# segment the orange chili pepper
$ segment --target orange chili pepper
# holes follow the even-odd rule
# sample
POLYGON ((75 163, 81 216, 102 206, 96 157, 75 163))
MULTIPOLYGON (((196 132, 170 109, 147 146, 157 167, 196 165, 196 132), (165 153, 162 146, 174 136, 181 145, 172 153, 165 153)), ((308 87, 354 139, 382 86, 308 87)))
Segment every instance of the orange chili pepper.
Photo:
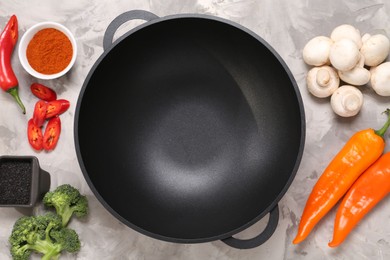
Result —
POLYGON ((331 248, 340 245, 360 220, 379 202, 390 192, 390 151, 382 156, 361 175, 348 191, 341 203, 336 214, 334 229, 333 240, 328 244, 331 248))
POLYGON ((298 229, 298 233, 293 242, 295 244, 302 242, 309 234, 314 227, 332 208, 348 190, 359 176, 373 163, 382 155, 385 145, 383 136, 390 124, 390 108, 384 112, 388 115, 388 119, 384 126, 379 130, 368 129, 360 131, 354 134, 330 163, 321 176, 315 185, 306 203, 298 229))

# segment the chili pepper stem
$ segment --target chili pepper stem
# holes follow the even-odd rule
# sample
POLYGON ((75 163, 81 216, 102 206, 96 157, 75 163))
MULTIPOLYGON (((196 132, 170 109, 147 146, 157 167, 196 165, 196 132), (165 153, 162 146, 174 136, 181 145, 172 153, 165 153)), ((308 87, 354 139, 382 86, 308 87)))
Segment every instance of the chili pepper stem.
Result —
POLYGON ((389 128, 390 124, 390 109, 385 109, 387 110, 383 112, 383 113, 387 114, 388 118, 386 122, 383 126, 383 127, 378 130, 375 130, 375 134, 379 135, 379 136, 383 137, 388 128, 389 128))
POLYGON ((26 112, 25 106, 23 104, 19 96, 17 87, 12 87, 14 88, 10 88, 7 92, 12 95, 22 110, 23 114, 27 113, 26 112))

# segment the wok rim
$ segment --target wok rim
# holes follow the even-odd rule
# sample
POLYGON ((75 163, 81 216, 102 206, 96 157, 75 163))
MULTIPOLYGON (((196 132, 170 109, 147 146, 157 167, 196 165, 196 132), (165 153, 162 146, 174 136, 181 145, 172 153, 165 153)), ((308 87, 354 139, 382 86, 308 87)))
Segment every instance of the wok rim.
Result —
POLYGON ((90 69, 85 79, 79 94, 75 110, 74 125, 74 139, 77 158, 83 175, 89 187, 98 200, 110 214, 127 226, 140 233, 147 236, 164 241, 169 242, 188 244, 209 242, 226 239, 246 229, 259 221, 275 207, 278 207, 278 203, 284 196, 294 180, 300 165, 303 155, 305 145, 306 133, 306 123, 304 107, 302 97, 297 83, 292 73, 285 62, 272 46, 261 37, 249 29, 237 23, 227 19, 215 16, 205 14, 189 13, 175 14, 157 18, 139 25, 125 33, 113 42, 108 49, 102 51, 103 52, 90 69), (201 238, 181 238, 164 236, 142 228, 129 221, 123 217, 110 206, 96 188, 90 178, 82 158, 79 141, 78 130, 78 126, 80 109, 85 91, 91 78, 97 68, 107 55, 120 43, 132 34, 149 26, 155 24, 171 20, 182 19, 193 18, 209 20, 226 24, 244 32, 255 39, 262 45, 269 50, 283 68, 289 79, 294 90, 296 102, 299 108, 299 113, 301 118, 300 125, 301 136, 300 137, 299 148, 294 166, 287 181, 282 189, 270 205, 266 208, 258 215, 250 221, 244 223, 239 227, 228 232, 214 236, 201 238))

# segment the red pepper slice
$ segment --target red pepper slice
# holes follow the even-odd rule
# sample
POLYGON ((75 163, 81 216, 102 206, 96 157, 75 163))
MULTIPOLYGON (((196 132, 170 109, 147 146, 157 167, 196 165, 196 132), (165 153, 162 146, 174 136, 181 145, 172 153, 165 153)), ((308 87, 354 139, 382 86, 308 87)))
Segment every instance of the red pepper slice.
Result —
POLYGON ((34 109, 33 118, 34 123, 37 127, 41 127, 44 123, 46 118, 46 114, 47 106, 46 102, 42 100, 41 100, 37 102, 34 109))
POLYGON ((55 100, 48 103, 47 102, 47 106, 46 119, 51 118, 55 116, 59 115, 63 113, 69 108, 70 104, 71 103, 67 100, 63 99, 58 99, 60 100, 55 100))
POLYGON ((60 118, 57 116, 49 120, 48 124, 47 124, 45 132, 43 138, 43 148, 48 151, 52 150, 56 147, 61 131, 61 123, 60 118))
POLYGON ((28 127, 27 132, 28 136, 28 140, 30 144, 34 149, 39 151, 43 149, 43 140, 42 129, 34 124, 33 118, 28 121, 28 127))
POLYGON ((18 23, 17 19, 15 15, 13 15, 8 22, 0 36, 0 85, 1 89, 13 96, 13 97, 21 108, 23 113, 25 114, 26 110, 19 96, 18 91, 18 81, 12 68, 11 63, 11 57, 18 38, 18 23))
POLYGON ((30 87, 32 93, 37 97, 42 100, 47 101, 53 101, 57 99, 57 95, 55 91, 52 89, 48 87, 38 83, 32 83, 30 87))

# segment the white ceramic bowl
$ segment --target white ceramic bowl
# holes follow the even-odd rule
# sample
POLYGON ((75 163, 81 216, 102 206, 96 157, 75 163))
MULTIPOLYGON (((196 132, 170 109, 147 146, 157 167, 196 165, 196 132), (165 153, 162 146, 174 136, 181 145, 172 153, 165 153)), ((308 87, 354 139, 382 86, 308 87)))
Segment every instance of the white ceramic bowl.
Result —
POLYGON ((23 67, 28 73, 37 78, 42 79, 54 79, 62 76, 68 72, 71 68, 76 60, 77 52, 77 47, 75 39, 71 32, 67 28, 62 25, 58 23, 52 22, 43 22, 35 25, 30 28, 25 32, 20 41, 19 46, 18 53, 20 61, 23 67), (29 43, 35 34, 39 31, 47 28, 53 28, 58 30, 64 33, 69 39, 72 45, 73 51, 73 55, 70 62, 67 67, 63 70, 57 73, 53 74, 43 74, 38 72, 32 68, 27 59, 26 54, 26 50, 29 43))

